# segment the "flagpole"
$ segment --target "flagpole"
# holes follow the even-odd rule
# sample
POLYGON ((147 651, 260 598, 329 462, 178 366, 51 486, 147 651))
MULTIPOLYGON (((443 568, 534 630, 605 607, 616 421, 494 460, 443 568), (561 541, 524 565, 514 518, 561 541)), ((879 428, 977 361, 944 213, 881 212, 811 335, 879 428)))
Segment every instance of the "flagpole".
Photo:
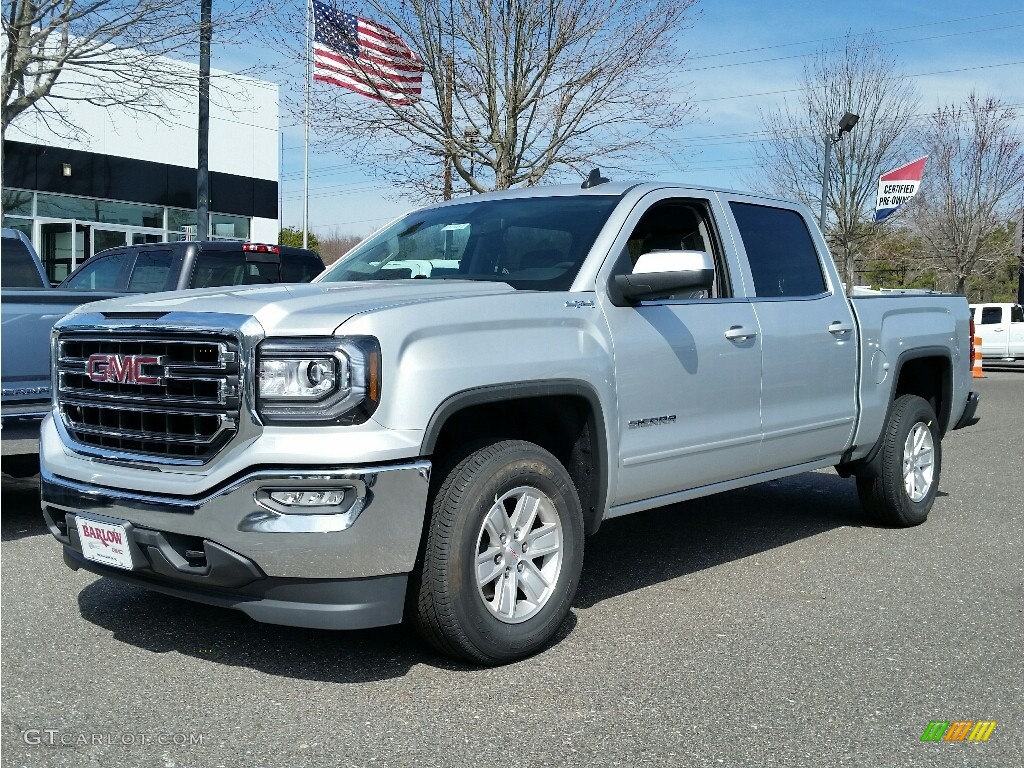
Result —
POLYGON ((309 125, 310 75, 310 25, 309 12, 311 0, 307 0, 306 5, 305 54, 304 87, 305 91, 304 122, 304 166, 303 189, 303 248, 308 248, 308 173, 309 125))

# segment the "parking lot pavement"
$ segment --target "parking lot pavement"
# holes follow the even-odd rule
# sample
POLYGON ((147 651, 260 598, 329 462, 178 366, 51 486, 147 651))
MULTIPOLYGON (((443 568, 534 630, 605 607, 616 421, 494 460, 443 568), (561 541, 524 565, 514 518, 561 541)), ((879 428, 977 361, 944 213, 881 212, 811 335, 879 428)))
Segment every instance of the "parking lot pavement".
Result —
POLYGON ((610 522, 587 545, 585 572, 574 608, 555 644, 534 658, 499 669, 474 669, 437 657, 401 627, 340 634, 260 625, 238 614, 175 600, 67 569, 41 523, 33 483, 4 480, 2 506, 2 762, 4 766, 489 766, 494 765, 751 766, 948 766, 1018 768, 1024 764, 1024 480, 1024 371, 990 371, 976 383, 982 394, 981 423, 946 436, 941 494, 926 525, 905 531, 875 527, 862 520, 853 484, 826 470, 610 522), (931 721, 996 721, 989 741, 924 743, 920 738, 931 721))

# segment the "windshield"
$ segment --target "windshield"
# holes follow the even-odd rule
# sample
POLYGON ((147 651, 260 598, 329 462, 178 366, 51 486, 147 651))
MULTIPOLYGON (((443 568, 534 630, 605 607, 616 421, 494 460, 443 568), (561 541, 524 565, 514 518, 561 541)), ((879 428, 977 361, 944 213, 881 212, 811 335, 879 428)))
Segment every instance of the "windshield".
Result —
POLYGON ((401 279, 451 279, 504 282, 519 290, 567 291, 604 223, 619 200, 619 196, 595 196, 491 199, 413 212, 358 246, 354 251, 325 272, 316 282, 332 282, 401 279))

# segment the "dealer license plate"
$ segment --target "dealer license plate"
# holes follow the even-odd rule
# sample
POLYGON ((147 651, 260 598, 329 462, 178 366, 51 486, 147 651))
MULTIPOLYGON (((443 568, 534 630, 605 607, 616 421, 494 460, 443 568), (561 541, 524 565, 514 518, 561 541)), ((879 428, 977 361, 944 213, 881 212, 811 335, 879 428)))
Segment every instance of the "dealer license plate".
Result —
POLYGON ((78 516, 77 525, 83 554, 86 559, 114 567, 130 570, 134 567, 125 527, 121 525, 111 524, 92 520, 78 516))

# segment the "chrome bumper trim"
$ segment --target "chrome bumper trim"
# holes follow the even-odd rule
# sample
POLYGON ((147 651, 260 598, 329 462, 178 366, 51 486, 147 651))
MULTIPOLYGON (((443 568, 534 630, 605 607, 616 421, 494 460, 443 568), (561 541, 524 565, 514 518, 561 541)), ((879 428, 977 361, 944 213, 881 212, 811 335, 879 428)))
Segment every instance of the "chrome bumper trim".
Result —
MULTIPOLYGON (((58 476, 43 467, 40 476, 42 505, 54 512, 95 514, 128 521, 138 527, 208 539, 252 559, 269 576, 304 578, 359 578, 409 572, 414 568, 425 512, 431 467, 430 461, 421 460, 401 464, 360 467, 299 468, 291 470, 256 470, 207 493, 193 497, 154 495, 105 487, 58 476), (257 499, 258 490, 266 486, 281 487, 283 482, 287 487, 334 488, 350 490, 353 501, 339 514, 297 514, 277 512, 257 499)), ((63 542, 57 531, 51 532, 63 542)))

